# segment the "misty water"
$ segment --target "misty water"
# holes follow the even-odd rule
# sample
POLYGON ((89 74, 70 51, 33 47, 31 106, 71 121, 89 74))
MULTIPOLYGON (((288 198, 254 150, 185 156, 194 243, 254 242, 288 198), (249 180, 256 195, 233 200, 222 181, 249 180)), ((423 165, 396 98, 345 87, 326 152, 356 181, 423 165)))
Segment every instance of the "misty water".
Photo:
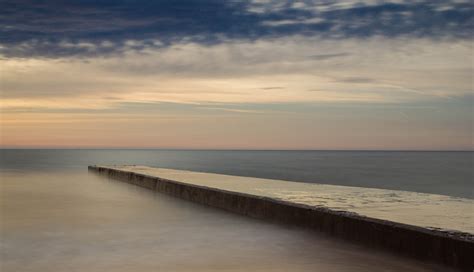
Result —
MULTIPOLYGON (((382 164, 381 159, 370 158, 365 160, 379 161, 374 165, 367 164, 366 170, 358 159, 351 160, 331 153, 277 152, 190 151, 58 150, 2 150, 0 192, 0 271, 222 271, 449 271, 445 267, 424 263, 342 241, 321 233, 264 222, 184 201, 124 183, 87 173, 86 164, 110 164, 131 163, 174 168, 276 178, 271 176, 281 174, 280 179, 311 180, 318 181, 318 176, 337 182, 343 176, 330 173, 342 172, 349 175, 352 171, 357 178, 345 182, 353 186, 362 186, 360 179, 363 171, 373 187, 394 187, 396 183, 382 184, 379 177, 387 174, 369 175, 378 168, 395 170, 405 163, 398 153, 384 163, 398 162, 398 166, 382 164), (338 161, 340 168, 331 169, 338 161)), ((472 154, 460 152, 460 159, 453 154, 440 152, 447 157, 431 159, 431 165, 443 165, 442 161, 454 161, 443 169, 432 170, 447 174, 460 170, 456 179, 450 178, 446 184, 428 177, 439 177, 433 174, 425 175, 427 167, 402 169, 400 175, 416 177, 410 182, 402 182, 398 189, 423 188, 427 181, 433 182, 427 187, 448 188, 446 195, 472 190, 465 179, 471 175, 464 162, 472 163, 472 154)), ((363 155, 348 152, 347 157, 363 155)), ((396 176, 388 181, 398 180, 401 176, 396 176)))
POLYGON ((270 224, 173 198, 124 183, 114 181, 82 171, 65 173, 59 172, 50 173, 38 172, 3 174, 1 183, 1 271, 208 271, 369 271, 375 268, 379 271, 447 271, 442 268, 391 255, 344 242, 321 234, 300 229, 270 224))

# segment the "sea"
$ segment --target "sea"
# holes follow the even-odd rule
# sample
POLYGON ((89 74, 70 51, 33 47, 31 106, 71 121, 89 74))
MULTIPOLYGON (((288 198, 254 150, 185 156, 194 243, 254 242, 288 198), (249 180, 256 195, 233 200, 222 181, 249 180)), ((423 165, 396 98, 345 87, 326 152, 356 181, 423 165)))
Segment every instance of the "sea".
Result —
POLYGON ((242 176, 314 183, 410 191, 452 196, 474 199, 474 152, 443 151, 301 151, 192 150, 103 150, 99 149, 87 150, 83 149, 67 150, 48 150, 2 149, 0 153, 0 170, 17 173, 34 171, 45 172, 86 171, 88 165, 140 165, 242 176))
POLYGON ((0 271, 249 271, 450 271, 445 267, 414 260, 339 240, 323 234, 297 228, 277 225, 229 213, 177 199, 93 174, 87 171, 87 165, 139 165, 299 182, 417 192, 467 199, 474 199, 473 170, 474 152, 354 151, 258 151, 228 150, 181 150, 59 149, 55 150, 37 149, 2 149, 0 153, 0 271))

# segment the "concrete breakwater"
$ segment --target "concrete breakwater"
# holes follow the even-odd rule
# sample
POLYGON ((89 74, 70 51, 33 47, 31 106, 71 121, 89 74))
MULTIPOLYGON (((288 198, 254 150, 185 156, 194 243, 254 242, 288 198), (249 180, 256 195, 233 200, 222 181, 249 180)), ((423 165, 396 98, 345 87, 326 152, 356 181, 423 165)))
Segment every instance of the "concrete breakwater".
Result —
POLYGON ((474 267, 474 242, 473 235, 468 233, 447 232, 363 216, 345 211, 338 211, 324 207, 319 207, 275 199, 270 197, 227 190, 185 182, 178 178, 173 178, 169 175, 164 178, 158 175, 132 168, 90 166, 89 170, 123 181, 183 199, 256 218, 305 227, 325 232, 344 239, 390 250, 424 260, 436 261, 468 271, 474 267))

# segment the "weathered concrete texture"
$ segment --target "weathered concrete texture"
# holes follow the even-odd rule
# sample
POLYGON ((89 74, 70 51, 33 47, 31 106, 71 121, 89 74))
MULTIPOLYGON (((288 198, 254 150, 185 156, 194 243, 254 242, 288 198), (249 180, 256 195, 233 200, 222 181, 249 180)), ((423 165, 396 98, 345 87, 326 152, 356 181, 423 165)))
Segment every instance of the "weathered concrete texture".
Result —
POLYGON ((386 249, 423 260, 435 261, 462 269, 470 272, 474 267, 474 242, 471 236, 453 235, 443 232, 382 220, 365 217, 356 214, 280 201, 270 198, 227 191, 169 180, 147 175, 96 166, 89 166, 89 170, 95 171, 116 179, 187 200, 222 209, 228 211, 256 218, 305 227, 321 231, 349 240, 358 242, 372 246, 386 249))

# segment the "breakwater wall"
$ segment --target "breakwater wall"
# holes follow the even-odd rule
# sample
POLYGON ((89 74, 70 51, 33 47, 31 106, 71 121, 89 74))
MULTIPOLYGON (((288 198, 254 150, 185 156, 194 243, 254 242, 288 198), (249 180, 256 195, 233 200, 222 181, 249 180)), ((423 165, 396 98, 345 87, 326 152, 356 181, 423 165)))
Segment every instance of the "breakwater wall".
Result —
POLYGON ((433 230, 389 221, 366 217, 342 211, 334 211, 329 209, 281 201, 261 196, 229 191, 166 179, 154 176, 100 166, 89 166, 89 170, 119 180, 186 200, 202 204, 250 217, 309 228, 327 233, 344 239, 365 244, 374 247, 381 248, 413 257, 421 260, 434 261, 458 268, 464 271, 471 271, 474 267, 474 241, 470 235, 433 230))

